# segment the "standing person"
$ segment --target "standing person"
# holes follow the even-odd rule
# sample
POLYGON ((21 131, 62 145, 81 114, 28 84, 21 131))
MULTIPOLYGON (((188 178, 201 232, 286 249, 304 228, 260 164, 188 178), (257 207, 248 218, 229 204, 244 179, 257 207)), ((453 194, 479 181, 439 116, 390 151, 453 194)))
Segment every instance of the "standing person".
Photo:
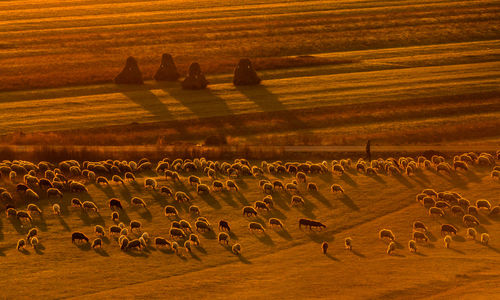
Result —
POLYGON ((366 145, 366 153, 368 161, 369 162, 371 162, 371 143, 369 139, 366 145))

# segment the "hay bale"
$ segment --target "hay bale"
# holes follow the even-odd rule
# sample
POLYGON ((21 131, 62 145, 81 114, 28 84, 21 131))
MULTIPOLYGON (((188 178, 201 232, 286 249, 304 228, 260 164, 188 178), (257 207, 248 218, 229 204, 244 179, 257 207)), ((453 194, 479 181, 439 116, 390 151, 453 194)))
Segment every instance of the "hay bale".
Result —
POLYGON ((201 71, 201 68, 199 64, 195 62, 190 65, 187 77, 186 77, 182 83, 182 88, 185 89, 197 90, 201 89, 205 89, 208 83, 204 75, 201 71))
POLYGON ((171 55, 166 53, 162 55, 162 59, 161 64, 154 76, 155 81, 177 81, 180 76, 180 75, 177 70, 177 68, 175 64, 171 55))
POLYGON ((117 84, 143 84, 142 74, 138 67, 137 60, 133 57, 128 57, 126 61, 126 64, 123 70, 115 77, 114 82, 117 84))
POLYGON ((260 84, 261 80, 254 69, 249 59, 241 59, 236 67, 234 72, 233 83, 235 86, 242 85, 256 85, 260 84))

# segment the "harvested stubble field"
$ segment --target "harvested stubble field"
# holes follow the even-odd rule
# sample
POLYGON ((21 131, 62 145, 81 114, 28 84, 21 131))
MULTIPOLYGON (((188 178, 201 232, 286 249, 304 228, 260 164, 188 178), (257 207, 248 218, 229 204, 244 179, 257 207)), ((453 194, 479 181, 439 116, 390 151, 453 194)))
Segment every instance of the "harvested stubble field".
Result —
MULTIPOLYGON (((180 171, 180 182, 174 182, 151 170, 135 171, 136 181, 102 185, 81 176, 64 172, 66 177, 84 183, 89 193, 77 193, 63 189, 63 197, 48 199, 44 190, 37 186, 31 186, 41 197, 36 203, 43 211, 42 216, 33 213, 33 226, 39 228, 37 249, 28 246, 23 253, 16 250, 16 240, 25 237, 30 225, 24 225, 12 218, 0 217, 0 253, 3 258, 0 279, 2 295, 7 298, 57 298, 77 296, 82 299, 151 297, 198 298, 332 298, 424 298, 447 299, 459 296, 486 298, 498 295, 498 265, 500 257, 498 217, 481 210, 479 214, 480 225, 476 228, 479 233, 488 232, 491 238, 488 246, 467 238, 461 216, 453 216, 447 208, 444 217, 429 216, 426 209, 414 199, 424 189, 457 192, 473 204, 479 199, 488 199, 494 206, 499 204, 500 186, 498 179, 490 176, 492 166, 480 166, 473 162, 468 171, 437 172, 420 166, 414 175, 391 175, 379 170, 378 175, 369 176, 350 167, 343 175, 331 172, 331 163, 326 163, 329 170, 321 174, 307 174, 307 181, 317 183, 318 192, 307 191, 305 183, 298 183, 298 193, 306 201, 302 207, 291 207, 290 200, 295 192, 274 190, 271 194, 275 206, 268 211, 259 211, 257 217, 242 217, 242 208, 264 198, 265 194, 259 186, 260 179, 277 180, 289 183, 296 178, 293 174, 268 172, 258 176, 241 176, 234 179, 240 191, 224 191, 201 195, 188 182, 188 175, 198 175, 203 183, 211 186, 213 180, 199 171, 180 171), (179 212, 179 218, 188 220, 194 228, 196 217, 188 212, 189 205, 197 205, 211 224, 212 231, 198 234, 201 240, 200 247, 193 247, 192 253, 186 253, 181 239, 179 255, 169 250, 156 249, 152 243, 142 250, 121 251, 115 238, 105 236, 102 249, 92 250, 89 244, 77 245, 71 243, 71 232, 81 231, 94 240, 93 225, 102 225, 106 229, 115 223, 110 218, 109 198, 120 198, 124 209, 120 211, 120 220, 128 225, 131 219, 142 222, 142 231, 148 232, 151 238, 159 236, 169 238, 169 227, 176 218, 164 216, 164 205, 174 205, 179 212), (414 220, 423 221, 429 229, 427 243, 419 242, 417 253, 410 253, 407 248, 414 220), (157 190, 144 188, 146 178, 155 178, 159 186, 169 186, 174 192, 183 191, 191 198, 191 203, 180 203, 157 190), (448 250, 444 246, 439 226, 443 223, 454 224, 459 229, 448 250), (378 231, 383 228, 391 229, 396 236, 396 251, 390 255, 386 254, 387 242, 378 239, 378 231), (217 242, 218 222, 222 219, 228 221, 231 227, 229 247, 217 242), (94 202, 99 208, 98 214, 70 206, 73 197, 94 202), (326 224, 326 230, 299 229, 298 222, 300 218, 314 219, 326 224), (248 229, 249 222, 260 222, 265 228, 265 233, 251 233, 248 229), (273 229, 267 223, 270 217, 280 218, 285 230, 273 229), (131 197, 141 197, 146 203, 147 209, 131 205, 131 197), (230 246, 236 243, 242 244, 242 255, 233 255, 230 246), (54 202, 61 205, 61 216, 55 216, 50 208, 54 202), (345 193, 332 193, 330 187, 333 183, 342 185, 345 193), (353 238, 353 251, 344 250, 345 237, 353 238), (322 254, 320 244, 326 240, 329 244, 328 255, 322 254)), ((19 177, 12 182, 3 176, 0 185, 12 194, 18 209, 24 209, 27 204, 25 195, 15 191, 19 177)), ((225 181, 229 177, 217 171, 217 180, 225 181)), ((137 237, 129 231, 130 240, 137 237)), ((261 162, 256 161, 251 163, 260 166, 261 162)))
POLYGON ((139 144, 170 144, 180 140, 198 142, 210 134, 223 133, 239 144, 282 145, 298 144, 349 145, 375 139, 383 143, 432 143, 471 140, 498 141, 499 100, 500 8, 497 1, 346 1, 256 1, 215 3, 211 1, 177 1, 90 1, 69 3, 61 1, 5 1, 0 4, 0 85, 1 132, 10 135, 1 137, 4 144, 96 144, 123 145, 132 142, 139 144), (183 74, 190 62, 199 61, 211 84, 208 91, 183 92, 177 84, 161 84, 150 82, 141 87, 118 87, 107 83, 120 71, 127 56, 136 56, 145 78, 151 78, 164 52, 171 53, 183 74), (234 89, 229 74, 240 57, 250 57, 264 80, 262 87, 234 89))

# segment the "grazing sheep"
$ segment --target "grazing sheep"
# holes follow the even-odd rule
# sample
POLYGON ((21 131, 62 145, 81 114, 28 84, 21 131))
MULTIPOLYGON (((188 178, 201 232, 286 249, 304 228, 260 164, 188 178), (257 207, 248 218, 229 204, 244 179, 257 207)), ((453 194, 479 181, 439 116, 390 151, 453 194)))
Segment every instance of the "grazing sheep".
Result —
POLYGON ((141 207, 146 208, 146 204, 144 200, 142 198, 136 197, 134 197, 131 199, 131 203, 135 206, 143 206, 141 207))
POLYGON ((119 239, 119 242, 120 248, 122 251, 126 251, 129 243, 129 239, 125 236, 122 237, 124 238, 119 239))
POLYGON ((127 236, 128 234, 128 229, 126 228, 122 228, 120 232, 120 235, 127 236))
POLYGON ((9 174, 9 180, 14 183, 15 183, 17 175, 18 174, 14 171, 11 171, 9 174))
POLYGON ((253 232, 256 231, 263 232, 265 231, 263 226, 259 223, 255 222, 250 222, 248 226, 249 230, 249 231, 253 232))
POLYGON ((101 237, 105 235, 105 230, 103 226, 99 225, 95 225, 94 230, 94 231, 97 236, 101 236, 101 237))
POLYGON ((189 230, 189 232, 192 232, 193 231, 191 226, 189 222, 185 220, 180 220, 179 222, 181 229, 185 230, 183 231, 189 230))
POLYGON ((473 228, 467 228, 467 238, 473 239, 475 240, 477 235, 477 231, 473 228))
POLYGON ((420 221, 415 221, 413 224, 413 230, 418 230, 422 229, 425 232, 429 231, 428 230, 424 223, 420 221))
POLYGON ((111 215, 111 217, 112 221, 117 222, 119 221, 119 213, 115 211, 116 212, 112 212, 111 215))
POLYGON ((326 227, 327 226, 318 221, 302 218, 300 219, 299 220, 299 228, 300 230, 302 226, 308 226, 311 231, 314 228, 325 229, 326 227))
POLYGON ((335 173, 344 174, 345 171, 343 166, 339 164, 334 164, 332 168, 332 172, 335 173))
POLYGON ((178 212, 176 208, 173 206, 166 205, 164 209, 164 213, 166 217, 174 216, 178 216, 178 212))
POLYGON ((112 210, 123 210, 123 207, 120 200, 116 198, 111 198, 109 201, 109 208, 112 210))
POLYGON ((428 212, 430 217, 435 215, 436 216, 443 217, 445 214, 443 210, 437 207, 431 207, 428 212))
POLYGON ((449 204, 443 201, 438 201, 435 203, 435 207, 442 209, 448 208, 452 207, 449 204))
POLYGON ((413 240, 417 241, 421 241, 428 242, 428 238, 425 234, 425 233, 417 231, 414 231, 412 235, 413 240))
POLYGON ((417 252, 417 244, 415 240, 410 240, 408 243, 408 248, 410 252, 417 252))
POLYGON ((296 174, 296 178, 298 182, 302 182, 306 183, 307 181, 307 175, 303 172, 297 172, 296 174))
POLYGON ((109 236, 113 236, 119 234, 120 234, 121 230, 123 229, 121 228, 120 227, 116 225, 112 225, 111 227, 110 225, 108 232, 109 236))
POLYGON ((94 202, 90 201, 85 201, 82 203, 82 207, 87 211, 90 210, 96 212, 94 213, 98 213, 98 208, 96 204, 94 202))
POLYGON ((238 243, 237 243, 233 245, 231 249, 232 253, 234 253, 236 255, 240 255, 241 253, 241 245, 238 243))
POLYGON ((39 244, 39 241, 37 237, 35 236, 30 239, 32 240, 29 240, 30 243, 33 248, 33 249, 37 250, 36 249, 39 244))
POLYGON ((24 239, 20 239, 19 241, 18 239, 17 246, 18 247, 16 247, 18 251, 24 251, 26 245, 26 241, 24 239))
POLYGON ((29 242, 31 238, 32 238, 38 235, 38 230, 37 228, 33 228, 29 230, 26 237, 26 241, 29 242))
POLYGON ((268 208, 272 208, 274 207, 274 203, 272 198, 273 197, 269 195, 265 197, 264 197, 262 201, 263 202, 266 204, 268 208))
POLYGON ((38 213, 37 214, 41 215, 42 213, 41 209, 35 204, 30 204, 27 206, 27 210, 30 214, 34 213, 38 213))
POLYGON ((61 209, 60 205, 56 203, 57 204, 53 204, 52 206, 52 210, 54 214, 59 216, 61 213, 61 209))
POLYGON ((86 241, 84 242, 89 243, 89 239, 84 233, 80 232, 73 232, 72 235, 72 243, 86 241))
POLYGON ((244 216, 249 217, 253 216, 257 216, 257 212, 253 207, 249 206, 244 206, 246 207, 243 207, 242 211, 244 216))
POLYGON ((396 243, 394 242, 390 242, 388 245, 386 252, 389 256, 390 255, 395 251, 396 247, 396 243))
POLYGON ((480 237, 480 240, 482 244, 487 245, 488 245, 488 243, 490 239, 490 237, 488 233, 482 233, 480 237))
POLYGON ((155 179, 151 178, 147 178, 146 180, 145 178, 144 185, 146 189, 149 188, 153 188, 151 189, 156 190, 157 186, 157 183, 155 179))
POLYGON ((185 192, 179 191, 177 192, 176 192, 174 197, 175 201, 180 202, 190 202, 191 200, 188 195, 185 192))
POLYGON ((142 238, 144 240, 145 244, 145 246, 146 246, 150 239, 149 234, 147 232, 143 232, 140 238, 142 238))
POLYGON ((352 238, 350 237, 346 237, 348 238, 345 238, 344 243, 346 251, 347 250, 352 250, 352 238))
POLYGON ((118 183, 125 184, 123 179, 119 176, 117 175, 113 175, 111 180, 116 183, 118 183))
POLYGON ((470 205, 470 201, 464 198, 461 198, 459 199, 457 204, 460 206, 465 209, 469 207, 470 205))
POLYGON ((240 190, 239 189, 235 182, 231 180, 227 180, 226 183, 227 189, 230 190, 234 189, 236 191, 240 190))
POLYGON ((269 222, 269 224, 273 229, 275 226, 279 226, 282 230, 283 228, 283 223, 277 218, 270 218, 268 222, 269 222))
POLYGON ((130 172, 126 172, 124 176, 124 179, 127 181, 135 181, 136 179, 134 174, 130 172))
POLYGON ((333 184, 331 187, 331 188, 332 193, 341 192, 339 193, 344 193, 344 189, 339 185, 337 184, 333 184))
POLYGON ((309 184, 308 182, 307 189, 307 190, 312 191, 318 191, 318 188, 316 184, 311 182, 309 184))
POLYGON ((473 215, 479 215, 479 211, 477 207, 475 206, 469 206, 467 209, 468 214, 473 215))
POLYGON ((437 192, 433 189, 424 189, 422 192, 422 194, 425 194, 429 196, 437 198, 438 196, 437 192))
POLYGON ((173 193, 172 189, 166 186, 162 186, 160 189, 160 193, 165 194, 167 196, 173 197, 174 194, 173 193))
POLYGON ((379 231, 379 238, 381 239, 388 238, 392 241, 396 240, 395 239, 395 236, 391 230, 387 229, 383 229, 379 231))
POLYGON ((201 184, 201 181, 199 177, 192 175, 188 177, 188 183, 191 185, 197 185, 201 184))
POLYGON ((436 167, 436 172, 444 172, 450 175, 451 175, 451 168, 449 164, 444 162, 440 162, 436 167))
POLYGON ((48 189, 47 190, 47 196, 48 198, 55 197, 63 198, 63 194, 59 189, 55 188, 50 188, 48 189))
POLYGON ((273 193, 273 185, 271 183, 267 182, 262 185, 263 192, 268 195, 273 193))
POLYGON ((191 242, 190 240, 186 240, 184 243, 184 248, 185 248, 187 253, 191 253, 192 251, 191 242))
POLYGON ((11 194, 7 191, 2 191, 4 192, 1 192, 0 196, 3 201, 6 202, 10 203, 13 202, 13 198, 11 194))
POLYGON ((164 238, 162 237, 156 237, 154 241, 156 249, 157 248, 162 247, 167 247, 167 245, 170 249, 172 247, 170 242, 164 238))
POLYGON ((92 250, 93 249, 98 248, 102 248, 102 240, 101 238, 97 238, 95 239, 94 239, 91 245, 92 250))
POLYGON ((225 231, 230 232, 230 227, 228 222, 224 220, 220 220, 219 222, 219 226, 218 227, 220 231, 225 231))
POLYGON ((255 201, 254 204, 255 209, 262 210, 270 211, 269 210, 269 208, 265 202, 261 201, 255 201))
POLYGON ((98 176, 96 180, 97 184, 104 185, 102 184, 109 185, 109 181, 104 177, 102 176, 98 176))
POLYGON ((138 230, 140 233, 142 225, 141 222, 140 222, 136 220, 132 220, 131 222, 130 220, 130 226, 132 233, 134 230, 138 230))
POLYGON ((53 186, 50 180, 43 178, 41 179, 40 179, 38 184, 41 189, 45 189, 52 188, 53 186))
POLYGON ((491 205, 489 201, 485 199, 480 199, 476 201, 476 207, 479 209, 485 209, 489 211, 490 211, 492 206, 491 205))
POLYGON ((83 184, 79 182, 71 181, 70 186, 70 191, 73 192, 78 193, 82 192, 84 193, 88 193, 88 191, 87 189, 83 184))
POLYGON ((126 251, 128 251, 130 249, 135 249, 141 251, 143 247, 143 246, 140 240, 139 239, 135 239, 130 241, 129 240, 127 247, 126 246, 126 251))
POLYGON ((489 214, 491 216, 498 216, 500 213, 500 206, 494 206, 491 210, 489 214))
POLYGON ((297 184, 293 183, 288 183, 285 185, 285 189, 288 191, 290 191, 297 192, 298 190, 297 184))
POLYGON ((205 223, 210 225, 210 223, 208 221, 205 217, 199 217, 198 216, 197 221, 201 221, 205 222, 205 223))
POLYGON ((171 241, 171 249, 177 254, 179 254, 179 246, 177 242, 173 241, 172 243, 171 241))
POLYGON ((454 161, 453 166, 456 172, 457 169, 461 169, 465 171, 468 171, 468 166, 466 162, 462 161, 454 161))
POLYGON ((17 212, 13 207, 9 207, 6 211, 7 218, 8 217, 15 217, 17 216, 17 212))
POLYGON ((446 235, 444 238, 444 242, 445 248, 449 248, 451 243, 452 239, 450 235, 446 235))
POLYGON ((498 170, 493 170, 490 175, 492 179, 493 177, 493 179, 495 178, 500 179, 500 171, 498 170))
POLYGON ((180 223, 181 222, 176 221, 172 221, 171 226, 171 228, 177 228, 182 229, 180 223))
POLYGON ((462 220, 463 220, 464 225, 467 227, 479 226, 480 225, 479 220, 474 216, 469 214, 465 214, 467 215, 464 215, 462 220))
MULTIPOLYGON (((271 188, 267 187, 268 190, 269 188, 272 192, 273 189, 276 190, 279 188, 280 190, 284 190, 285 188, 285 187, 282 181, 280 180, 275 180, 274 182, 273 180, 272 186, 271 188)), ((264 190, 266 190, 266 187, 264 187, 264 190)))
POLYGON ((77 198, 73 198, 71 201, 71 206, 77 208, 81 208, 79 209, 83 208, 83 205, 81 201, 77 198))
POLYGON ((224 189, 224 185, 221 181, 215 180, 212 184, 212 188, 214 192, 217 191, 222 191, 224 189))
POLYGON ((121 221, 118 225, 121 229, 126 228, 126 225, 122 222, 121 221))
POLYGON ((218 235, 218 242, 221 243, 226 243, 224 244, 228 245, 230 237, 229 236, 226 232, 220 232, 218 235))
POLYGON ((447 235, 456 235, 458 230, 457 229, 457 228, 450 224, 443 224, 441 227, 441 231, 440 231, 442 236, 447 235))
POLYGON ((201 232, 211 231, 210 225, 207 223, 203 221, 199 220, 198 219, 195 223, 195 227, 197 231, 203 231, 201 232))
POLYGON ((21 222, 32 222, 32 218, 28 212, 26 211, 17 211, 16 214, 16 218, 21 222))
POLYGON ((198 216, 201 215, 201 214, 200 210, 198 206, 193 205, 189 207, 189 211, 191 214, 198 215, 198 216))
POLYGON ((293 195, 295 196, 292 196, 290 205, 291 207, 300 206, 304 206, 305 204, 305 202, 303 198, 297 195, 293 195))
POLYGON ((16 185, 16 191, 19 192, 25 193, 29 188, 26 184, 20 183, 16 185))
POLYGON ((200 194, 209 194, 210 192, 210 190, 208 186, 204 184, 199 184, 197 187, 197 193, 200 194))
POLYGON ((457 215, 461 215, 465 214, 465 213, 462 207, 455 205, 453 206, 452 206, 450 210, 452 214, 456 216, 457 215))
POLYGON ((190 234, 189 238, 189 242, 190 241, 196 245, 197 246, 201 245, 200 244, 200 241, 198 236, 197 235, 193 233, 194 234, 190 234))

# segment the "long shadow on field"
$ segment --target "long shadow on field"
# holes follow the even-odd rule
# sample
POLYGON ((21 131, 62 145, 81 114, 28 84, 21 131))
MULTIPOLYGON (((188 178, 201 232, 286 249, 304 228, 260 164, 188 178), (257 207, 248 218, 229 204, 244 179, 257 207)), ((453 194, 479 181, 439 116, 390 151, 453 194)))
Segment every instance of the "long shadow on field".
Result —
MULTIPOLYGON (((230 193, 222 192, 220 198, 223 200, 229 205, 235 208, 238 207, 238 204, 233 200, 231 195, 230 193)), ((245 205, 247 205, 246 203, 245 205)))
POLYGON ((224 99, 221 98, 214 94, 210 89, 198 90, 183 90, 177 83, 175 86, 168 88, 164 87, 163 90, 178 101, 198 117, 201 118, 214 116, 213 115, 214 110, 219 115, 231 115, 232 112, 224 99))
POLYGON ((80 213, 80 217, 84 224, 87 225, 96 225, 96 224, 104 226, 105 224, 104 220, 100 214, 99 213, 95 213, 95 216, 91 217, 87 212, 83 211, 80 213))
POLYGON ((279 229, 275 230, 276 233, 283 238, 287 240, 292 240, 292 237, 287 230, 283 228, 284 229, 279 229))
POLYGON ((396 174, 392 176, 403 185, 407 187, 407 188, 411 188, 415 186, 410 182, 409 182, 407 178, 406 178, 402 175, 398 175, 396 174))
POLYGON ((359 257, 363 258, 367 257, 365 255, 356 250, 351 250, 351 252, 355 255, 359 257))
POLYGON ((311 191, 310 193, 312 197, 313 197, 326 206, 331 208, 332 206, 331 204, 326 197, 322 195, 319 191, 311 191))
POLYGON ((344 194, 343 193, 339 199, 342 203, 348 207, 353 210, 359 210, 359 208, 348 195, 344 194))
POLYGON ((109 255, 106 250, 105 250, 101 248, 95 248, 94 251, 98 254, 104 257, 109 257, 109 255))
POLYGON ((219 209, 222 208, 222 207, 218 201, 210 194, 203 194, 199 196, 210 206, 215 209, 219 209))
POLYGON ((131 87, 125 86, 120 91, 131 100, 137 104, 143 107, 143 108, 163 121, 172 120, 173 118, 172 114, 168 111, 167 106, 154 94, 150 91, 148 87, 146 87, 139 89, 135 86, 131 87))
POLYGON ((3 224, 3 220, 0 218, 0 241, 3 241, 4 239, 3 229, 2 231, 1 229, 5 228, 4 227, 3 224))
POLYGON ((374 174, 376 175, 372 175, 368 176, 368 177, 373 179, 379 183, 385 185, 386 183, 386 181, 380 176, 378 175, 380 174, 374 174))
POLYGON ((71 228, 70 227, 65 220, 61 216, 57 216, 57 218, 59 221, 61 225, 64 229, 66 231, 71 231, 71 228))
POLYGON ((139 212, 138 213, 141 217, 142 218, 147 221, 150 222, 152 221, 152 215, 148 208, 144 208, 139 212))
POLYGON ((340 179, 347 183, 349 185, 354 186, 352 187, 357 187, 358 185, 347 173, 343 173, 340 177, 340 179))
POLYGON ((332 260, 337 261, 341 261, 339 259, 333 256, 329 253, 328 253, 324 255, 326 256, 326 257, 332 260))
MULTIPOLYGON (((281 103, 278 96, 270 92, 265 86, 261 85, 255 86, 238 86, 237 89, 244 95, 249 99, 254 102, 264 111, 278 111, 287 110, 286 106, 281 103)), ((303 129, 307 128, 303 122, 294 115, 290 114, 287 120, 292 128, 299 128, 303 129)))

